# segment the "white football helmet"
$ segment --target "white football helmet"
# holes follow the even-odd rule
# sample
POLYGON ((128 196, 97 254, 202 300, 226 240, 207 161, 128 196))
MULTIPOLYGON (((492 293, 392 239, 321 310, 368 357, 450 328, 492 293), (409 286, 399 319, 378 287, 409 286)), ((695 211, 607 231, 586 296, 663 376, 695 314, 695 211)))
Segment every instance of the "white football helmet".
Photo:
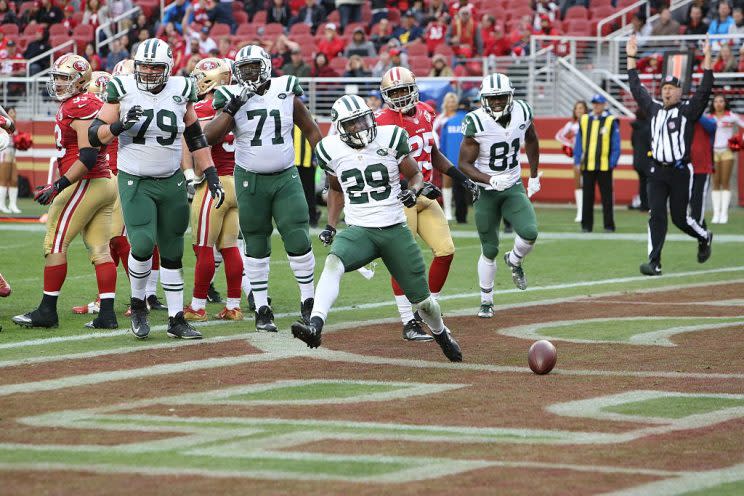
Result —
POLYGON ((239 50, 235 57, 233 65, 233 74, 238 84, 249 87, 253 92, 271 77, 272 65, 271 59, 269 55, 262 47, 255 45, 247 45, 239 50))
POLYGON ((362 148, 368 145, 375 139, 377 132, 375 119, 372 111, 366 103, 364 99, 357 95, 345 95, 337 100, 333 105, 331 111, 332 124, 338 133, 341 140, 349 146, 353 148, 362 148))
POLYGON ((415 75, 408 69, 401 67, 393 67, 386 72, 381 79, 380 90, 383 99, 389 108, 398 112, 405 113, 409 111, 415 107, 419 100, 419 90, 416 84, 415 75))
POLYGON ((150 92, 166 84, 173 67, 173 60, 172 51, 166 42, 156 38, 150 38, 139 44, 134 57, 134 74, 137 87, 141 90, 150 92))
POLYGON ((505 74, 498 73, 494 73, 483 78, 480 90, 480 100, 483 109, 496 120, 511 113, 513 104, 513 100, 514 90, 509 79, 505 74))

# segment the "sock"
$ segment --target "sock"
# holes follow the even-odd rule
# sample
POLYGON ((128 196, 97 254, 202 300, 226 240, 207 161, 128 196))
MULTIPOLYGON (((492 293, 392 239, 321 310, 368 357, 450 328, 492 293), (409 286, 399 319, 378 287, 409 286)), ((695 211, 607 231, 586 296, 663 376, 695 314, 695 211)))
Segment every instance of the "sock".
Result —
POLYGON ((147 277, 145 293, 147 298, 152 295, 156 295, 157 291, 157 285, 160 278, 160 271, 157 269, 152 269, 148 278, 147 277))
POLYGON ((243 269, 241 285, 243 291, 247 298, 250 293, 251 293, 252 289, 249 278, 247 277, 247 273, 246 268, 248 263, 247 261, 247 257, 245 254, 245 245, 243 239, 238 239, 238 249, 241 256, 243 269))
POLYGON ((441 291, 446 281, 454 255, 448 255, 444 256, 434 257, 431 263, 429 271, 429 288, 432 293, 439 294, 441 291))
POLYGON ((9 197, 8 206, 10 208, 17 208, 18 187, 8 187, 8 199, 9 197))
POLYGON ((442 188, 442 194, 444 209, 445 216, 446 220, 452 220, 452 206, 453 192, 452 188, 442 188))
POLYGON ((316 293, 311 317, 318 317, 325 322, 329 311, 339 294, 340 282, 345 270, 343 263, 337 256, 330 254, 326 259, 323 271, 320 277, 316 293))
POLYGON ((264 306, 268 306, 268 283, 270 268, 270 257, 258 258, 246 257, 246 261, 245 270, 253 292, 257 310, 264 306))
POLYGON ((401 320, 404 325, 410 321, 414 319, 414 317, 412 305, 408 299, 405 295, 395 295, 395 299, 399 312, 401 320))
POLYGON ((299 286, 300 292, 300 299, 302 303, 309 298, 313 298, 315 293, 314 288, 314 275, 315 259, 312 250, 305 254, 298 256, 288 256, 290 267, 299 286))
POLYGON ((438 292, 431 292, 431 297, 438 301, 440 296, 440 293, 438 292))
POLYGON ((0 209, 1 209, 5 208, 6 202, 6 198, 8 190, 8 187, 4 186, 0 186, 0 209))
POLYGON ((115 261, 116 265, 118 265, 118 261, 120 260, 127 276, 129 276, 128 265, 130 245, 126 236, 116 236, 111 239, 109 244, 112 257, 115 261))
POLYGON ((59 265, 47 266, 44 267, 43 295, 41 305, 44 309, 56 312, 56 303, 67 274, 67 263, 57 264, 59 265))
POLYGON ((144 261, 136 260, 130 252, 128 264, 130 277, 131 295, 134 298, 145 300, 145 290, 151 273, 152 257, 144 261))
POLYGON ((237 247, 231 247, 221 250, 221 256, 224 260, 226 281, 227 281, 227 295, 228 301, 238 299, 238 307, 241 296, 241 285, 243 273, 243 261, 237 247))
POLYGON ((240 305, 241 299, 239 298, 230 298, 228 297, 226 301, 226 308, 229 310, 238 310, 240 309, 240 305))
POLYGON ((183 311, 183 289, 184 285, 182 268, 176 269, 172 269, 162 268, 161 283, 165 294, 169 317, 175 317, 177 313, 183 311))
POLYGON ((712 222, 718 223, 720 219, 721 207, 721 190, 712 190, 711 195, 712 200, 713 212, 712 222))
POLYGON ((509 255, 510 262, 514 265, 521 265, 523 259, 527 254, 531 252, 534 246, 534 242, 530 243, 522 238, 517 234, 515 234, 514 246, 509 255))
POLYGON ((191 306, 192 310, 202 310, 206 308, 206 298, 202 298, 192 297, 191 306))
POLYGON ((194 249, 196 256, 194 279, 193 299, 206 299, 207 297, 209 286, 214 276, 215 267, 214 258, 214 252, 212 247, 208 246, 196 246, 194 249))
POLYGON ((720 222, 723 223, 728 223, 728 212, 730 204, 731 196, 731 190, 721 190, 721 199, 720 222))
POLYGON ((116 276, 117 278, 116 265, 112 262, 106 262, 104 263, 95 265, 96 278, 98 287, 99 295, 101 302, 101 309, 104 310, 113 309, 113 305, 116 289, 116 276))
POLYGON ((439 334, 445 330, 445 327, 441 315, 441 311, 438 303, 430 296, 426 299, 417 305, 419 313, 424 321, 434 334, 439 334))
POLYGON ((580 223, 582 216, 583 190, 581 189, 575 189, 575 201, 577 209, 576 220, 576 221, 580 223))
POLYGON ((496 272, 496 265, 493 260, 489 260, 481 253, 478 263, 478 270, 479 282, 481 293, 481 302, 486 303, 493 303, 493 293, 494 280, 496 272))

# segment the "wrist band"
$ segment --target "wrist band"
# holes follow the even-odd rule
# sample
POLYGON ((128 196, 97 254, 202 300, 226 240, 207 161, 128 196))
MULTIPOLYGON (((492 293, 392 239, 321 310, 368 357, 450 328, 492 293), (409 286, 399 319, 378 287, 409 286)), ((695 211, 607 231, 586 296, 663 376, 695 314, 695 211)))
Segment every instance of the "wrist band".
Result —
POLYGON ((638 59, 638 57, 634 55, 635 56, 627 55, 627 58, 636 59, 638 59))

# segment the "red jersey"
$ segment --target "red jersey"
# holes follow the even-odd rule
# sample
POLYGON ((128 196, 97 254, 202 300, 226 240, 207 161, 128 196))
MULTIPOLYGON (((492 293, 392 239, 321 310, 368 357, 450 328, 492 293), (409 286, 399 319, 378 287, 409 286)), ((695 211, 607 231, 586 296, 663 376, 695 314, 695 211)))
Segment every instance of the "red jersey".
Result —
MULTIPOLYGON (((115 175, 119 174, 118 173, 117 163, 118 153, 118 137, 114 137, 114 138, 107 146, 106 151, 108 155, 109 170, 115 175)), ((99 99, 95 94, 89 93, 99 99)))
MULTIPOLYGON (((234 132, 230 132, 223 137, 223 140, 211 147, 211 153, 218 175, 223 176, 229 176, 233 175, 235 162, 234 153, 234 132)), ((194 109, 200 121, 210 120, 215 117, 217 111, 213 108, 211 100, 201 100, 194 105, 194 109)))
MULTIPOLYGON (((83 93, 66 100, 62 103, 56 115, 55 136, 55 142, 58 152, 57 164, 60 175, 64 175, 79 157, 77 133, 70 123, 75 120, 92 120, 103 105, 102 101, 90 93, 83 93)), ((103 145, 99 151, 95 166, 85 175, 83 179, 91 179, 111 176, 107 155, 107 146, 103 145)))
POLYGON ((437 113, 427 103, 417 102, 414 115, 409 116, 387 108, 382 109, 376 112, 375 117, 377 125, 397 125, 406 130, 409 136, 409 143, 411 150, 410 156, 416 161, 422 173, 424 181, 432 181, 432 169, 431 156, 432 148, 435 143, 433 129, 433 123, 437 113))

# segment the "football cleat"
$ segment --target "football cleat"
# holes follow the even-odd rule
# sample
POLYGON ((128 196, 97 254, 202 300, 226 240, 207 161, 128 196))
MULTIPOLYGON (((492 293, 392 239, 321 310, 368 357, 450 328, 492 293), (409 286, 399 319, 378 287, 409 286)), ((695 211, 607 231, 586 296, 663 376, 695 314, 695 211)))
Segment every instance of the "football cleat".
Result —
POLYGON ((96 329, 117 329, 119 326, 115 314, 112 313, 108 315, 103 314, 99 314, 94 320, 85 324, 85 328, 96 329))
POLYGON ((149 311, 145 302, 140 299, 132 297, 130 306, 131 316, 131 326, 130 328, 134 335, 139 339, 144 339, 148 337, 150 330, 148 318, 149 311))
POLYGON ((7 297, 11 294, 12 290, 9 284, 5 278, 0 273, 0 297, 7 297))
POLYGON ((207 301, 211 303, 222 303, 223 301, 221 296, 214 286, 211 282, 207 293, 207 301))
POLYGON ((658 276, 662 275, 661 265, 651 262, 640 265, 640 271, 643 275, 652 276, 658 276))
POLYGON ((316 316, 311 318, 309 323, 299 322, 292 324, 291 329, 294 338, 300 339, 302 341, 310 348, 316 348, 320 346, 323 323, 322 319, 316 316))
POLYGON ((169 317, 169 323, 167 331, 167 335, 172 338, 187 339, 202 339, 202 335, 185 320, 183 312, 178 312, 175 317, 169 317))
POLYGON ((477 315, 480 318, 491 318, 494 316, 493 303, 481 302, 480 309, 477 315))
POLYGON ((510 262, 509 257, 511 252, 507 252, 504 256, 504 260, 506 265, 511 269, 513 282, 518 289, 523 290, 527 289, 527 283, 525 275, 523 269, 521 265, 515 265, 510 262))
POLYGON ((215 315, 216 318, 221 320, 242 321, 244 318, 242 311, 238 308, 234 309, 229 309, 226 307, 221 311, 215 315))
POLYGON ((420 324, 416 319, 413 319, 404 325, 402 335, 404 340, 411 341, 432 341, 434 338, 424 331, 420 324))
POLYGON ((150 310, 164 311, 167 310, 167 307, 161 303, 156 295, 152 294, 145 299, 150 310))
POLYGON ((713 234, 711 231, 707 231, 707 239, 698 243, 698 248, 697 259, 699 263, 704 263, 710 258, 713 239, 713 234))
POLYGON ((190 321, 205 321, 208 319, 207 314, 205 309, 194 310, 190 305, 185 307, 183 311, 184 316, 185 320, 190 321))
POLYGON ((99 313, 100 309, 100 296, 95 301, 91 302, 86 305, 76 306, 71 309, 74 314, 95 314, 99 313))
POLYGON ((58 317, 56 312, 49 312, 43 311, 39 308, 22 315, 18 315, 12 318, 13 322, 20 326, 30 328, 54 328, 58 327, 58 317))
POLYGON ((445 356, 452 362, 462 362, 462 357, 461 350, 458 344, 451 335, 450 331, 445 327, 443 331, 438 334, 434 333, 433 335, 435 340, 442 350, 445 356))
POLYGON ((255 316, 256 330, 260 331, 273 332, 278 332, 278 328, 273 321, 274 317, 272 309, 268 306, 262 306, 256 311, 255 316))
POLYGON ((304 322, 309 323, 314 303, 314 298, 309 298, 301 303, 301 317, 304 322))

